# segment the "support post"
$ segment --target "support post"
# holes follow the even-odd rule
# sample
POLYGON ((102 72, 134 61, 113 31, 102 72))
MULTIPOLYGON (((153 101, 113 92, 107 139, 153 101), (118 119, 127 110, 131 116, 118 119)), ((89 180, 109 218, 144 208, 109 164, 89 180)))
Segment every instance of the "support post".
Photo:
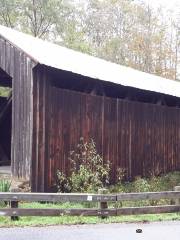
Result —
MULTIPOLYGON (((175 205, 176 205, 180 206, 180 197, 179 199, 175 199, 175 205)), ((175 186, 174 189, 174 191, 180 191, 180 186, 175 186)))
MULTIPOLYGON (((106 202, 100 202, 99 205, 100 209, 103 210, 108 209, 108 203, 106 202)), ((108 190, 104 188, 98 190, 98 194, 107 194, 108 192, 108 190)), ((106 219, 108 216, 103 214, 101 216, 102 219, 106 219)))
MULTIPOLYGON (((18 208, 18 201, 11 201, 10 204, 11 208, 14 209, 18 208)), ((14 221, 18 221, 19 219, 19 217, 17 216, 11 216, 11 220, 14 221)))

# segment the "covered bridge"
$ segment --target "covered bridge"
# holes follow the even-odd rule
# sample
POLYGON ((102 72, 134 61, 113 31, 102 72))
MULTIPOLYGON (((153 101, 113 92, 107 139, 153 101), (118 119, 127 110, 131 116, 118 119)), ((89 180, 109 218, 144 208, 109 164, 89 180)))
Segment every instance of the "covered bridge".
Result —
POLYGON ((110 160, 112 164, 112 182, 115 178, 117 167, 127 169, 127 177, 131 178, 138 175, 146 176, 150 173, 162 173, 180 169, 180 83, 145 73, 112 63, 46 42, 41 40, 5 27, 0 26, 0 86, 10 87, 12 91, 8 98, 0 97, 0 165, 7 164, 11 165, 12 175, 19 178, 30 179, 33 191, 50 191, 55 179, 56 170, 59 169, 67 173, 69 169, 69 151, 74 149, 82 136, 86 140, 93 138, 96 144, 98 151, 103 157, 104 161, 110 160))

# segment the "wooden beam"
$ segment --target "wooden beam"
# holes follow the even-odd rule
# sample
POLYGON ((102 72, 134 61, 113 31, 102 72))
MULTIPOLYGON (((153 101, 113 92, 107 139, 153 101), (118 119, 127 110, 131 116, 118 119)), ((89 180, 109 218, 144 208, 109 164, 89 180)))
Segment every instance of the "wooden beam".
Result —
POLYGON ((122 215, 133 215, 146 214, 150 214, 167 213, 171 213, 180 212, 180 206, 171 205, 168 205, 164 206, 153 206, 139 207, 135 207, 123 208, 117 209, 117 216, 122 215))
POLYGON ((86 194, 80 193, 81 194, 71 193, 0 193, 0 200, 11 201, 15 200, 20 201, 30 201, 28 202, 37 201, 60 202, 68 202, 66 201, 73 202, 105 202, 112 201, 110 202, 129 200, 127 201, 136 200, 149 200, 170 199, 175 199, 180 198, 180 191, 169 191, 165 192, 152 192, 136 193, 132 193, 110 194, 90 194, 84 193, 86 194))
POLYGON ((0 200, 9 201, 14 201, 12 200, 21 201, 28 201, 30 202, 37 201, 60 202, 105 202, 109 201, 114 202, 116 201, 116 195, 110 194, 111 195, 95 194, 80 194, 54 193, 55 194, 51 193, 0 193, 0 200))
POLYGON ((10 209, 2 208, 4 209, 0 209, 0 216, 42 216, 62 216, 66 215, 71 216, 116 216, 116 209, 100 210, 102 209, 43 209, 45 208, 39 209, 10 209))
POLYGON ((87 208, 81 209, 44 209, 46 208, 38 209, 20 209, 22 208, 16 209, 17 208, 11 209, 5 209, 7 208, 0 209, 0 216, 30 216, 62 216, 66 215, 71 216, 109 216, 130 215, 148 214, 167 213, 172 213, 179 212, 180 210, 180 206, 176 206, 168 205, 166 206, 157 206, 137 207, 124 208, 116 209, 91 209, 87 208))
POLYGON ((151 200, 168 199, 177 199, 180 195, 180 191, 168 191, 164 192, 144 192, 138 193, 125 193, 117 194, 117 201, 128 200, 128 201, 139 200, 151 200))

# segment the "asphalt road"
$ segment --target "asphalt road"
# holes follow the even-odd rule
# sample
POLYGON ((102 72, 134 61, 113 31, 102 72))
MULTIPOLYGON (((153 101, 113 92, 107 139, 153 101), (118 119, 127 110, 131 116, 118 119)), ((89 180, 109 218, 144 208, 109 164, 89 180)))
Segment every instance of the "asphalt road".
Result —
POLYGON ((0 240, 115 240, 119 239, 124 240, 137 240, 141 239, 146 240, 180 240, 180 221, 174 222, 138 224, 107 224, 87 225, 65 226, 40 227, 11 228, 0 228, 0 240), (138 228, 142 229, 142 233, 136 233, 136 229, 140 229, 138 228))

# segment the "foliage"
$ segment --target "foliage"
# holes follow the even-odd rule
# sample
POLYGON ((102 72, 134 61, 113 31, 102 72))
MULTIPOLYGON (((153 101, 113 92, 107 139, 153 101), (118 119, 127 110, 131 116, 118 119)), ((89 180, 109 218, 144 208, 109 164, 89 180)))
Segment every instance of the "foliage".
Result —
POLYGON ((149 192, 167 191, 171 191, 175 188, 174 187, 179 185, 180 183, 180 172, 178 171, 174 171, 176 172, 171 172, 167 174, 164 174, 157 176, 152 175, 148 178, 143 178, 139 176, 134 179, 135 180, 130 182, 122 181, 118 182, 117 184, 110 187, 110 191, 113 192, 149 192))
POLYGON ((7 87, 0 87, 0 96, 5 97, 9 96, 11 89, 7 87))
MULTIPOLYGON (((0 192, 9 192, 10 191, 11 183, 10 181, 5 179, 1 179, 0 182, 0 192)), ((2 207, 7 205, 7 204, 6 200, 4 203, 4 201, 0 201, 0 206, 2 207)))
MULTIPOLYGON (((148 178, 142 178, 139 176, 135 178, 133 182, 127 182, 121 181, 117 184, 110 187, 109 190, 111 192, 154 192, 167 191, 171 191, 175 188, 174 187, 179 185, 180 183, 180 172, 176 171, 178 172, 174 172, 157 176, 152 176, 148 178)), ((154 205, 167 204, 171 204, 171 201, 162 199, 163 200, 151 200, 128 202, 130 201, 124 201, 120 202, 120 206, 133 206, 154 205)))
POLYGON ((110 171, 110 164, 108 161, 104 164, 102 158, 97 152, 95 143, 92 139, 88 142, 84 142, 84 138, 81 138, 80 141, 75 150, 70 152, 70 160, 71 164, 70 177, 65 176, 64 174, 59 171, 57 173, 57 185, 58 191, 63 192, 92 192, 96 191, 96 193, 98 189, 109 185, 110 171))
POLYGON ((19 13, 19 8, 20 0, 0 0, 0 23, 1 23, 9 27, 14 28, 17 24, 18 26, 18 20, 20 12, 19 13))
POLYGON ((140 178, 142 177, 137 177, 133 183, 132 182, 133 186, 132 184, 133 190, 135 192, 149 192, 150 190, 150 186, 147 180, 148 179, 140 178))
POLYGON ((88 53, 111 61, 147 72, 169 78, 178 79, 178 67, 180 63, 180 22, 179 13, 176 14, 162 8, 154 8, 146 4, 142 1, 122 0, 81 0, 77 1, 71 0, 0 0, 0 24, 15 28, 33 35, 50 40, 73 49, 88 53))
POLYGON ((70 192, 72 188, 71 184, 70 183, 69 179, 65 174, 58 170, 57 171, 57 178, 56 185, 58 192, 64 192, 62 193, 66 192, 70 192))
POLYGON ((29 33, 36 37, 45 38, 49 38, 54 29, 57 21, 58 23, 59 24, 64 23, 63 15, 65 8, 66 4, 63 4, 63 1, 55 0, 23 0, 20 7, 21 11, 20 22, 21 20, 21 27, 24 31, 29 33))
POLYGON ((10 181, 5 179, 1 179, 0 182, 0 192, 9 192, 10 191, 11 183, 10 181))

